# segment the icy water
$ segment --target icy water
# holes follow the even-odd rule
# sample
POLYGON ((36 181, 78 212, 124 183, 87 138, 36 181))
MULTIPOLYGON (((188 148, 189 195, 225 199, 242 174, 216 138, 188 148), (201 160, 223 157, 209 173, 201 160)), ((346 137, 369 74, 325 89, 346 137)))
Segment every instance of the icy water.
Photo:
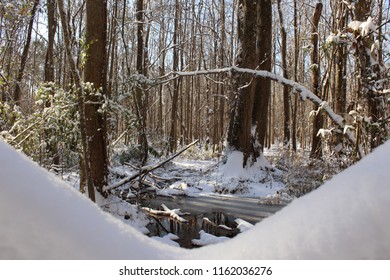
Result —
POLYGON ((165 197, 157 197, 142 201, 140 206, 156 209, 161 209, 161 204, 165 204, 169 209, 179 209, 183 213, 187 212, 188 214, 181 216, 188 221, 184 223, 171 218, 162 216, 153 216, 152 221, 147 228, 150 230, 150 236, 163 236, 170 232, 180 237, 177 241, 181 247, 188 248, 192 248, 197 247, 191 243, 191 239, 199 239, 199 232, 203 230, 208 233, 218 236, 234 237, 240 232, 235 221, 238 217, 252 224, 256 223, 280 210, 284 206, 276 205, 263 205, 259 203, 257 199, 243 198, 223 198, 211 196, 202 196, 200 197, 177 197, 173 198, 165 197))

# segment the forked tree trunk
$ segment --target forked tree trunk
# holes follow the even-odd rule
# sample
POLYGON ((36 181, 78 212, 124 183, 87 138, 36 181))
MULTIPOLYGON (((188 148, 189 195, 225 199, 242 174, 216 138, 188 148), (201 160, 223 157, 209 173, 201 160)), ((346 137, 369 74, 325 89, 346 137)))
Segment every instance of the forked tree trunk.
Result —
POLYGON ((86 119, 84 99, 85 95, 81 79, 75 60, 74 61, 71 45, 71 36, 64 4, 64 0, 58 0, 58 8, 61 20, 62 27, 65 46, 66 54, 75 85, 78 99, 78 104, 80 116, 80 124, 82 151, 82 157, 80 160, 80 189, 82 192, 86 181, 88 189, 88 194, 90 199, 95 202, 95 191, 94 184, 92 179, 91 170, 91 162, 89 158, 89 150, 86 131, 86 119))
MULTIPOLYGON (((271 81, 267 78, 255 78, 241 73, 235 75, 233 83, 233 89, 235 92, 234 102, 229 126, 228 139, 229 149, 243 152, 243 167, 251 164, 258 158, 265 143, 265 137, 267 132, 268 114, 268 106, 271 87, 271 81), (247 161, 251 158, 251 162, 247 161)), ((272 24, 272 4, 270 0, 265 0, 258 2, 246 0, 240 0, 238 4, 238 26, 239 48, 235 65, 241 68, 266 70, 270 72, 271 68, 272 32, 270 32, 272 24)))

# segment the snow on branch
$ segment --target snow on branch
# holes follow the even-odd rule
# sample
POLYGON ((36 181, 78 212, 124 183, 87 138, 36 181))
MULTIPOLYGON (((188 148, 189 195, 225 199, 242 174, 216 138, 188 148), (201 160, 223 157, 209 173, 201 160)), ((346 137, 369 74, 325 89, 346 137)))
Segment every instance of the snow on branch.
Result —
POLYGON ((159 215, 168 216, 180 222, 186 223, 189 221, 179 216, 189 214, 187 213, 183 213, 179 210, 181 209, 170 209, 164 204, 161 205, 164 210, 156 210, 146 207, 142 207, 142 209, 146 211, 150 214, 155 215, 159 215))
MULTIPOLYGON (((257 77, 267 78, 283 85, 288 86, 292 88, 292 94, 299 94, 302 100, 309 100, 313 103, 319 106, 341 129, 345 131, 345 134, 352 143, 356 143, 355 135, 349 130, 344 130, 346 124, 344 118, 334 112, 327 102, 322 100, 306 87, 296 82, 271 72, 263 70, 257 70, 244 68, 240 68, 236 66, 232 66, 230 67, 207 70, 202 70, 187 72, 172 72, 163 78, 159 83, 165 83, 178 78, 179 77, 188 76, 209 75, 225 73, 232 73, 248 74, 257 77), (166 80, 166 77, 169 76, 174 76, 166 80)), ((359 152, 361 159, 364 155, 363 150, 359 149, 359 152)))

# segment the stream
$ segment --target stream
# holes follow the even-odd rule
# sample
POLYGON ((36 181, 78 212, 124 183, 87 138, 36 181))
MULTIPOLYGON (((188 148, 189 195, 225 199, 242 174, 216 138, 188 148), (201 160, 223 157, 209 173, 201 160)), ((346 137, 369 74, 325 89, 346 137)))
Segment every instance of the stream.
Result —
POLYGON ((258 199, 250 198, 225 197, 215 196, 184 197, 180 196, 176 197, 163 197, 159 196, 157 197, 139 201, 140 206, 155 209, 161 209, 161 205, 164 204, 170 209, 180 209, 181 212, 188 214, 181 216, 189 222, 185 223, 181 222, 166 216, 152 216, 151 222, 148 227, 150 231, 150 236, 163 236, 169 233, 173 233, 179 237, 177 241, 182 248, 191 248, 198 247, 192 244, 192 239, 198 239, 200 235, 199 232, 203 230, 208 233, 218 236, 234 237, 240 232, 235 221, 238 218, 250 223, 254 224, 271 215, 285 206, 279 205, 266 205, 260 204, 258 199))

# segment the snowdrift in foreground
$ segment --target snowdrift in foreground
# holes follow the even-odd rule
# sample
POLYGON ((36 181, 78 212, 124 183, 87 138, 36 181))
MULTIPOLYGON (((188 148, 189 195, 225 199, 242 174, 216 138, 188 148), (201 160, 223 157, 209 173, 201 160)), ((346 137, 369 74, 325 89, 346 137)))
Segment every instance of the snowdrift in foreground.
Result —
POLYGON ((229 241, 199 249, 189 250, 173 247, 147 237, 104 212, 76 191, 23 156, 4 143, 0 141, 0 259, 227 259, 390 259, 390 225, 388 216, 390 212, 390 141, 356 165, 343 172, 317 190, 293 202, 279 212, 229 241))

